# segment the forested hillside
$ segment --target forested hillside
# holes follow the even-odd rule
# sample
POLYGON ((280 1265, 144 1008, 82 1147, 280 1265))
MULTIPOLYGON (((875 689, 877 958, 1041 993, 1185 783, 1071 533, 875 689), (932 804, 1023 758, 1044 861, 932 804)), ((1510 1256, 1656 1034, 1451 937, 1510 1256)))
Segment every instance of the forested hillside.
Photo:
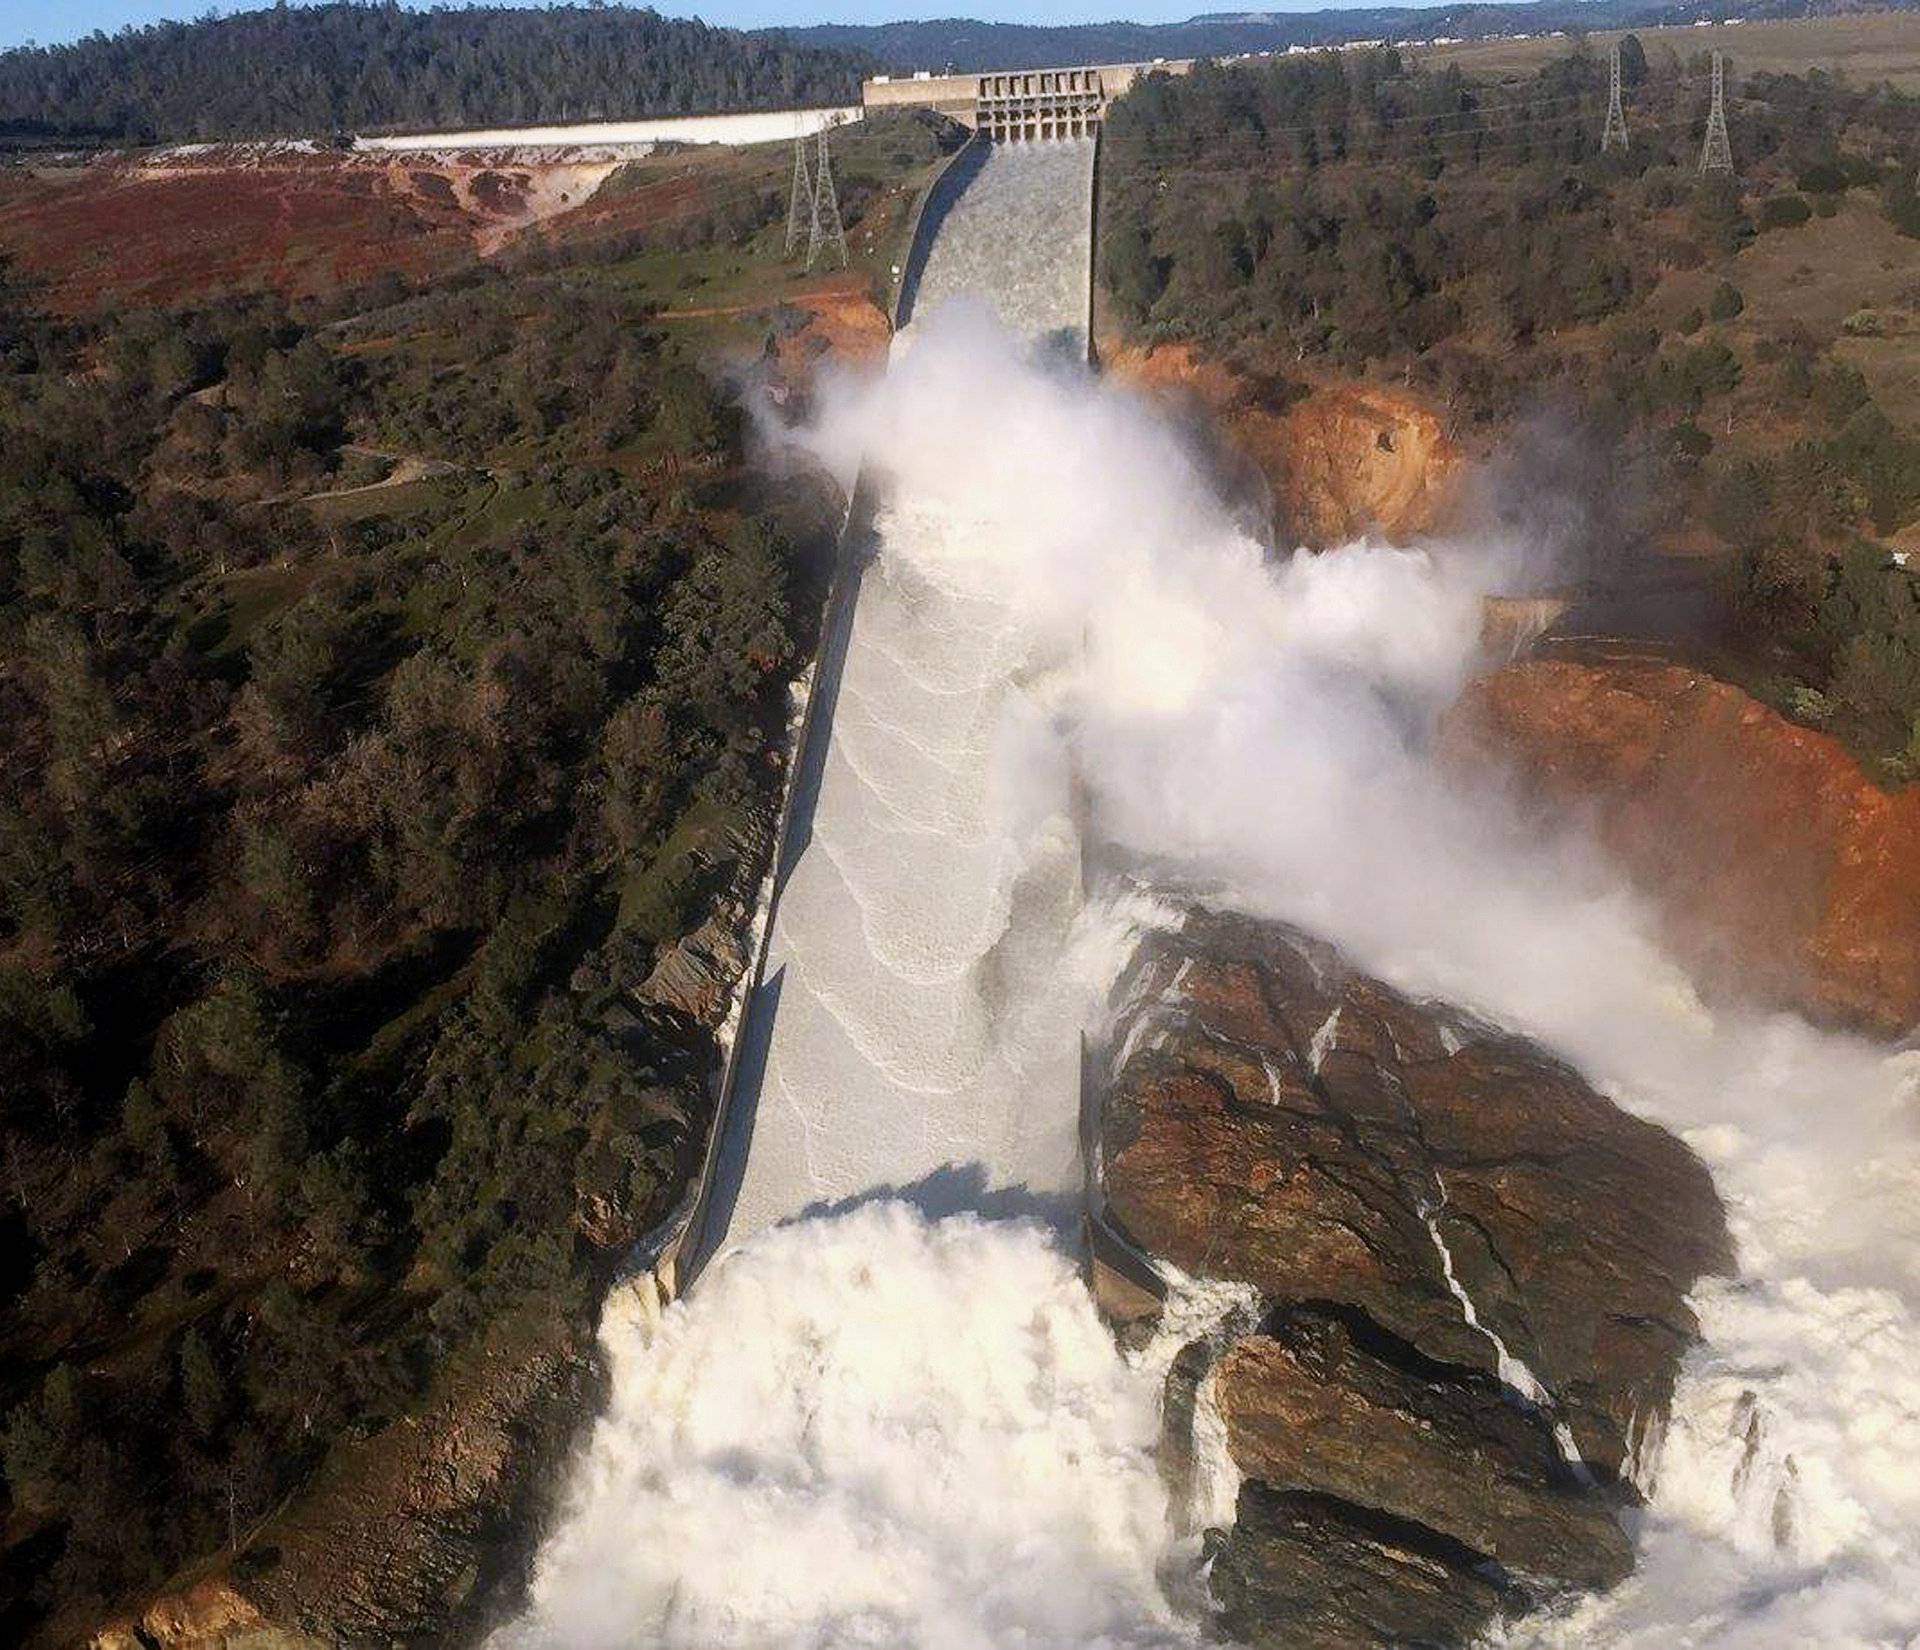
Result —
POLYGON ((872 24, 822 22, 789 30, 796 41, 866 53, 890 70, 972 71, 1236 55, 1356 41, 1472 40, 1491 36, 1693 23, 1696 19, 1759 19, 1855 9, 1817 0, 1606 0, 1508 0, 1497 5, 1473 0, 1463 4, 1210 12, 1167 23, 1108 22, 1066 25, 989 22, 959 16, 872 24))
POLYGON ((1457 433, 1485 450, 1533 440, 1527 479, 1588 500, 1588 574, 1628 583, 1654 576, 1635 554, 1656 548, 1726 567, 1733 669, 1779 706, 1840 733, 1892 777, 1920 774, 1920 582, 1890 555, 1920 524, 1920 101, 1818 74, 1735 77, 1730 107, 1737 174, 1700 175, 1697 164, 1707 102, 1707 64, 1645 53, 1630 37, 1623 51, 1632 146, 1601 155, 1606 61, 1577 49, 1524 80, 1488 87, 1452 71, 1411 72, 1391 50, 1153 76, 1113 109, 1103 149, 1102 276, 1118 321, 1135 340, 1193 340, 1283 397, 1317 373, 1376 377, 1432 401, 1457 433))
MULTIPOLYGON (((267 1589, 299 1552, 271 1529, 349 1448, 403 1460, 431 1405, 481 1427, 493 1375, 579 1360, 610 1265, 676 1196, 702 1139, 709 1028, 639 988, 764 848, 788 678, 808 647, 834 505, 801 482, 767 496, 737 464, 738 416, 604 267, 624 245, 484 265, 413 297, 397 283, 294 315, 276 298, 75 324, 41 318, 30 289, 0 289, 0 1423, 0 1639, 72 1643, 191 1563, 219 1554, 267 1589)), ((416 1492, 365 1487, 366 1453, 346 1476, 346 1530, 404 1511, 410 1543, 436 1538, 416 1492)), ((460 1593, 408 1605, 415 1625, 463 1607, 460 1593)), ((551 1377, 516 1376, 550 1409, 570 1404, 551 1377)), ((411 1573, 387 1551, 358 1557, 375 1577, 411 1573)))
POLYGON ((843 51, 791 45, 778 34, 749 34, 622 7, 473 8, 424 11, 343 0, 323 6, 290 6, 91 36, 72 45, 0 52, 0 134, 101 140, 122 143, 330 134, 398 126, 452 126, 614 118, 841 103, 857 100, 861 62, 843 51))

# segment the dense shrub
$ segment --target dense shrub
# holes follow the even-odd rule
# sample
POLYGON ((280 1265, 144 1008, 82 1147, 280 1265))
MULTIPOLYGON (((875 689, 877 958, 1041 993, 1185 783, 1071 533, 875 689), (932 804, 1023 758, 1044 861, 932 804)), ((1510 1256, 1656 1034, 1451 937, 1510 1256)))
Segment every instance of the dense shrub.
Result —
POLYGON ((1812 215, 1812 208, 1806 199, 1797 195, 1777 195, 1767 198, 1761 205, 1758 218, 1759 226, 1763 230, 1797 226, 1808 221, 1812 215))
POLYGON ((46 136, 126 142, 335 134, 390 126, 463 127, 843 103, 857 99, 863 60, 847 52, 794 47, 777 35, 743 33, 624 7, 561 5, 526 11, 500 5, 432 11, 332 0, 318 5, 276 7, 88 36, 71 45, 0 52, 0 111, 46 136))
MULTIPOLYGON (((697 1028, 637 1023, 629 1002, 657 955, 700 921, 746 811, 767 805, 772 743, 815 590, 791 537, 738 475, 738 414, 625 298, 578 271, 480 280, 366 319, 383 349, 353 354, 270 301, 72 329, 0 308, 0 335, 23 341, 0 383, 0 1135, 24 1266, 9 1303, 0 1459, 21 1542, 0 1557, 0 1617, 19 1628, 59 1602, 99 1612, 227 1543, 308 1481, 333 1445, 403 1416, 462 1348, 514 1313, 586 1316, 617 1234, 656 1217, 686 1172, 710 1053, 697 1028), (435 461, 441 473, 372 515, 273 499, 329 487, 347 433, 435 461), (565 327, 524 325, 528 310, 568 316, 565 327)), ((782 522, 829 524, 788 503, 782 522)))
MULTIPOLYGON (((1874 758, 1906 749, 1920 698, 1902 709, 1904 632, 1880 608, 1834 605, 1828 594, 1834 560, 1861 535, 1890 537, 1920 518, 1913 436, 1875 408, 1866 379, 1814 335, 1766 280, 1763 260, 1747 250, 1759 228, 1772 230, 1838 211, 1845 188, 1876 184, 1893 221, 1920 235, 1911 101, 1884 87, 1853 88, 1824 75, 1749 75, 1739 90, 1740 175, 1700 175, 1697 135, 1642 129, 1629 155, 1599 155, 1594 136, 1606 89, 1604 64, 1582 48, 1542 67, 1529 83, 1478 84, 1456 70, 1414 70, 1389 50, 1207 68, 1181 78, 1147 76, 1110 113, 1102 162, 1101 271, 1119 318, 1147 338, 1185 337, 1232 361, 1254 380, 1301 376, 1301 366, 1380 375, 1429 398, 1455 424, 1484 424, 1512 433, 1544 410, 1594 448, 1584 474, 1609 477, 1606 493, 1571 477, 1584 525, 1578 531, 1596 564, 1631 564, 1634 554, 1660 540, 1717 538, 1728 552, 1735 611, 1719 614, 1710 657, 1827 706, 1828 724, 1874 758), (1737 282, 1755 260, 1755 313, 1737 282), (1821 625, 1853 624, 1846 645, 1827 639, 1821 625)), ((1689 63, 1645 63, 1649 99, 1678 97, 1705 57, 1689 63)), ((1844 324, 1856 339, 1883 324, 1860 311, 1844 324)))

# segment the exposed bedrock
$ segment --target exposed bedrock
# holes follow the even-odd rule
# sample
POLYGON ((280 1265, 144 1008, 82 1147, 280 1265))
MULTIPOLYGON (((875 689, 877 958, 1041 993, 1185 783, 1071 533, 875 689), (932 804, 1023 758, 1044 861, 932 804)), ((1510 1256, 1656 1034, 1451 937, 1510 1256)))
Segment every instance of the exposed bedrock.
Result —
POLYGON ((1443 1005, 1415 1002, 1347 967, 1333 949, 1279 925, 1195 913, 1180 932, 1152 940, 1131 976, 1101 1121, 1111 1213, 1144 1246, 1192 1274, 1253 1284, 1266 1304, 1266 1319, 1217 1363, 1212 1392, 1243 1484, 1237 1526, 1214 1572, 1227 1623, 1243 1636, 1299 1647, 1459 1642, 1492 1615, 1565 1587, 1606 1587, 1632 1567, 1616 1511, 1632 1499, 1636 1448, 1659 1430, 1695 1321, 1684 1297, 1698 1275, 1731 1264, 1721 1208, 1703 1165, 1673 1136, 1614 1107, 1546 1051, 1443 1005))

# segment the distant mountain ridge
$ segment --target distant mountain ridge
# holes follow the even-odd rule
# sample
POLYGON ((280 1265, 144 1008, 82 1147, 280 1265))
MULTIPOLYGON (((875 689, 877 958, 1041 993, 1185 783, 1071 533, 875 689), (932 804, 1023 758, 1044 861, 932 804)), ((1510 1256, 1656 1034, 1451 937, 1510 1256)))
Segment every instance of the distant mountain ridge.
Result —
POLYGON ((91 35, 71 44, 0 51, 0 142, 120 144, 307 136, 398 127, 431 128, 624 118, 853 102, 864 74, 922 69, 970 71, 1237 54, 1374 39, 1409 41, 1784 16, 1863 9, 1847 0, 1548 0, 1299 12, 1210 13, 1168 24, 1111 23, 1062 26, 992 23, 963 19, 739 31, 619 5, 479 6, 418 11, 357 0, 332 0, 91 35))
POLYGON ((1168 24, 1110 23, 1059 26, 989 23, 960 18, 872 25, 819 24, 784 31, 795 42, 861 52, 895 73, 919 70, 962 72, 1237 54, 1363 40, 1425 40, 1582 29, 1587 30, 1820 15, 1871 9, 1911 9, 1913 0, 1868 7, 1839 0, 1535 0, 1503 5, 1472 0, 1455 5, 1370 7, 1302 12, 1257 11, 1204 14, 1168 24))

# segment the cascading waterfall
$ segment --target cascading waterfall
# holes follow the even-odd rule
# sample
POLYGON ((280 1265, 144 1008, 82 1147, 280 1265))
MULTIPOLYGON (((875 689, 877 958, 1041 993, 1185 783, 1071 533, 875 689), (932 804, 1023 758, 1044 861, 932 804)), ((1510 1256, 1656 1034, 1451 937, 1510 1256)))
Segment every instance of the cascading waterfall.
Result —
MULTIPOLYGON (((1554 1397, 1524 1361, 1515 1357, 1500 1335, 1484 1322, 1471 1295, 1459 1279, 1450 1250, 1440 1228, 1437 1209, 1429 1208, 1422 1210, 1424 1223, 1439 1259, 1444 1283, 1459 1305, 1465 1322, 1488 1342, 1494 1352, 1497 1377, 1525 1402, 1553 1415, 1554 1397)), ((1592 1482, 1568 1424, 1554 1417, 1553 1436, 1561 1458, 1588 1484, 1592 1482)))
POLYGON ((612 1400, 577 1466, 567 1517, 541 1554, 530 1614, 495 1638, 496 1650, 704 1650, 756 1646, 925 1646, 932 1650, 1071 1650, 1100 1645, 1137 1650, 1197 1642, 1162 1592, 1160 1569, 1167 1556, 1166 1501, 1155 1467, 1157 1374, 1120 1358, 1071 1261, 1047 1230, 1027 1221, 933 1220, 895 1200, 770 1230, 717 1263, 649 1335, 638 1317, 610 1307, 604 1332, 613 1368, 612 1400))
MULTIPOLYGON (((1408 553, 1363 544, 1275 561, 1234 526, 1174 434, 1125 394, 1041 365, 1005 328, 947 305, 930 267, 919 338, 885 378, 829 399, 812 440, 840 474, 857 453, 884 468, 896 502, 884 535, 896 616, 866 634, 910 667, 847 698, 846 813, 818 823, 838 892, 783 910, 790 975, 836 1006, 786 1067, 797 1177, 757 1223, 654 1328, 616 1296, 605 1314, 613 1397, 575 1469, 566 1514, 541 1553, 528 1614, 499 1637, 512 1650, 645 1646, 1137 1646, 1195 1642, 1194 1610, 1175 1604, 1198 1547, 1175 1533, 1153 1458, 1156 1400, 1176 1330, 1130 1361, 1098 1321, 1056 1228, 859 1196, 941 1160, 984 1166, 983 1190, 1051 1193, 1063 1177, 1045 1081, 1046 1045, 1103 985, 1131 913, 1052 912, 1016 968, 990 938, 1064 849, 1051 827, 1071 761, 1102 834, 1130 857, 1236 907, 1317 930, 1396 987, 1443 996, 1556 1047, 1626 1106, 1682 1132, 1716 1172, 1739 1245, 1743 1274, 1698 1292, 1705 1341, 1684 1369, 1630 1581, 1509 1630, 1512 1646, 1768 1649, 1904 1645, 1920 1630, 1920 1188, 1912 1121, 1917 1060, 1780 1017, 1708 1011, 1654 942, 1648 914, 1579 842, 1539 842, 1485 789, 1464 795, 1430 761, 1424 731, 1474 663, 1482 593, 1510 586, 1525 547, 1487 541, 1408 553), (971 892, 877 888, 860 856, 967 868, 971 892), (871 992, 942 981, 948 1010, 888 1017, 871 992), (813 954, 796 928, 811 909, 854 958, 813 954), (853 1183, 904 1140, 906 1167, 853 1183)), ((992 245, 958 219, 940 243, 992 245)))

